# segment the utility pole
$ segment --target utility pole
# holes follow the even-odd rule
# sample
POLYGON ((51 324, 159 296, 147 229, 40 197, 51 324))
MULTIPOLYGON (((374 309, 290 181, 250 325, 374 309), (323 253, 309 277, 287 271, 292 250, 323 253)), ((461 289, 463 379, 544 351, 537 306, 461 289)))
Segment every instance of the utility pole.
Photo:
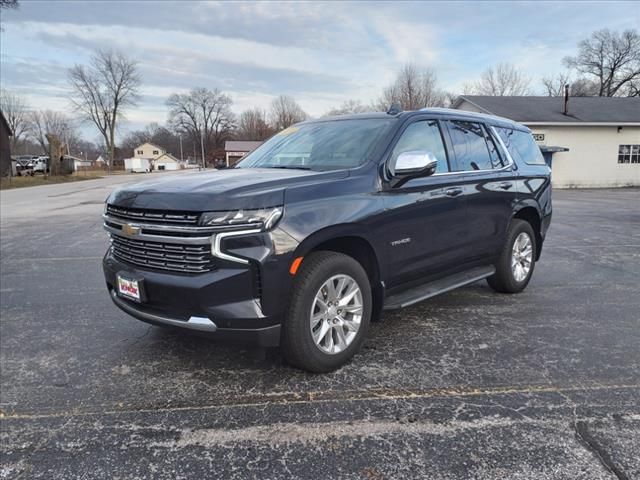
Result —
POLYGON ((180 158, 182 164, 183 162, 183 152, 182 137, 180 133, 179 137, 180 147, 180 158))
POLYGON ((203 169, 206 168, 204 153, 204 144, 203 135, 201 132, 201 144, 202 162, 202 167, 203 169))

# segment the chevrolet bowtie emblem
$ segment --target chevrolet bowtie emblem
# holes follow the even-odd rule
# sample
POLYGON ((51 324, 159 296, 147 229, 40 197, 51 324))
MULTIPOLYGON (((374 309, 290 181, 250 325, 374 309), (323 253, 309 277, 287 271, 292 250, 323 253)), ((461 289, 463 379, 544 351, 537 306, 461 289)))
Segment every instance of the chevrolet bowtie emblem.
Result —
POLYGON ((127 235, 132 236, 133 236, 137 235, 141 233, 141 228, 139 225, 127 223, 127 224, 122 225, 122 232, 127 235))

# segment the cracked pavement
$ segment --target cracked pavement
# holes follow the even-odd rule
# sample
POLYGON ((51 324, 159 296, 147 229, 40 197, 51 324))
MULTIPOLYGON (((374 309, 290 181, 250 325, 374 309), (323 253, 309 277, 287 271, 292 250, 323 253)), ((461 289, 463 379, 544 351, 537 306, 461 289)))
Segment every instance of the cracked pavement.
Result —
POLYGON ((529 289, 518 295, 497 295, 483 281, 386 316, 374 325, 362 351, 348 366, 328 375, 311 375, 284 365, 277 350, 258 350, 188 333, 152 327, 127 316, 110 303, 99 264, 109 240, 101 228, 102 201, 115 184, 142 177, 121 176, 92 181, 1 192, 0 313, 0 479, 147 478, 343 478, 366 479, 424 478, 437 479, 640 479, 640 189, 554 191, 554 221, 529 289))

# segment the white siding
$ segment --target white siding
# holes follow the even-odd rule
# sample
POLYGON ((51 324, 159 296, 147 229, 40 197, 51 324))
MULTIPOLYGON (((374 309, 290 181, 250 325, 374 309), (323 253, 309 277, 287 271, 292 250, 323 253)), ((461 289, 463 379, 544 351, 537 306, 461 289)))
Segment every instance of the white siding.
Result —
POLYGON ((159 156, 165 153, 165 150, 157 146, 147 143, 139 146, 134 149, 134 153, 133 157, 151 159, 157 158, 159 156))
POLYGON ((553 126, 530 126, 533 133, 545 133, 545 141, 540 143, 549 146, 567 147, 571 151, 553 153, 552 170, 552 183, 554 187, 566 188, 577 187, 603 187, 640 186, 640 164, 618 164, 618 150, 620 144, 640 144, 640 127, 623 127, 619 133, 617 127, 553 126))

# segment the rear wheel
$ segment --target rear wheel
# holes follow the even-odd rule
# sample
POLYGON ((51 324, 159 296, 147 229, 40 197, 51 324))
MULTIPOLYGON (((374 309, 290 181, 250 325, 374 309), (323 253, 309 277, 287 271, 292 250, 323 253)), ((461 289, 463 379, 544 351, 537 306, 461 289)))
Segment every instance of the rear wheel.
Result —
POLYGON ((346 363, 360 349, 369 327, 372 307, 371 289, 367 274, 359 262, 351 257, 337 252, 320 251, 306 257, 295 279, 289 308, 283 327, 282 347, 286 358, 292 365, 313 372, 326 372, 334 370, 346 363))
POLYGON ((506 293, 516 293, 522 291, 528 284, 532 276, 535 264, 535 254, 536 250, 535 237, 532 227, 528 222, 518 219, 514 219, 511 224, 509 230, 506 243, 496 266, 496 273, 487 279, 488 283, 495 291, 506 293))

